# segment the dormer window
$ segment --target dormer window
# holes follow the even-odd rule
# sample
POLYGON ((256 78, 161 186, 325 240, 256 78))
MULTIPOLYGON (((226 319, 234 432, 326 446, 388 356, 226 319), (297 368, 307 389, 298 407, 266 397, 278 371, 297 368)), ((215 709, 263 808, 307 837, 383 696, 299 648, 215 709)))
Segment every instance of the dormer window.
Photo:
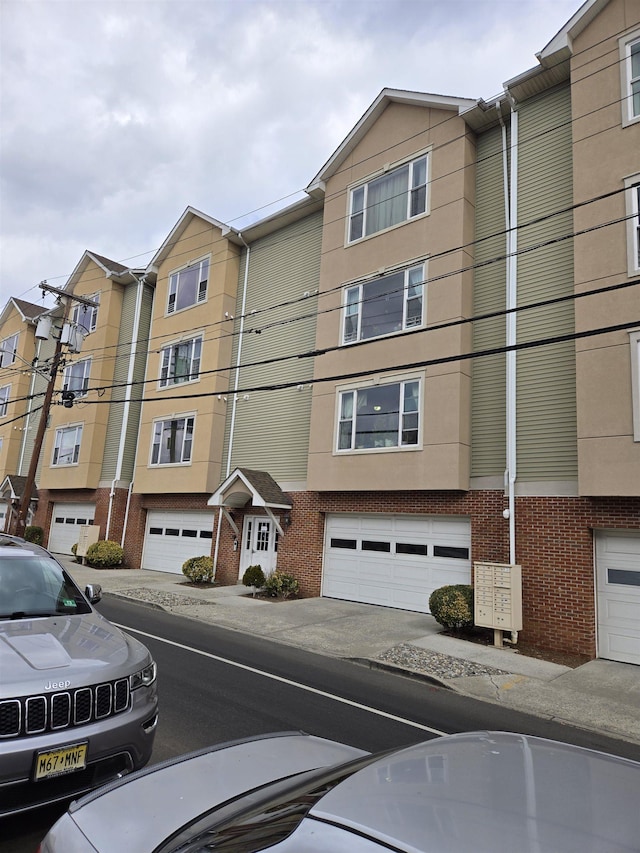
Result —
POLYGON ((428 166, 428 155, 425 155, 399 166, 376 178, 351 190, 350 199, 348 243, 352 243, 371 235, 395 226, 427 212, 428 166))
POLYGON ((206 301, 207 295, 209 264, 209 259, 204 259, 170 275, 167 313, 171 314, 185 309, 206 301))

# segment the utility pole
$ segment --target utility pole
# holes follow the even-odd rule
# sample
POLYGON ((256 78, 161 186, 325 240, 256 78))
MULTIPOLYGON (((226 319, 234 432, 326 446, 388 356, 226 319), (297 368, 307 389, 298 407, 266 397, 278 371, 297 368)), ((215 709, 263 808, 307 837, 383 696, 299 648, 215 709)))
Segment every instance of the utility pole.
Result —
POLYGON ((64 301, 64 308, 60 333, 57 339, 48 382, 42 407, 40 420, 34 443, 29 469, 20 502, 16 525, 16 534, 22 536, 26 527, 28 512, 35 483, 35 479, 41 453, 54 391, 56 379, 62 355, 62 329, 67 321, 72 300, 91 307, 96 307, 97 303, 86 298, 77 296, 42 282, 40 286, 42 290, 54 293, 59 297, 59 301, 64 301))

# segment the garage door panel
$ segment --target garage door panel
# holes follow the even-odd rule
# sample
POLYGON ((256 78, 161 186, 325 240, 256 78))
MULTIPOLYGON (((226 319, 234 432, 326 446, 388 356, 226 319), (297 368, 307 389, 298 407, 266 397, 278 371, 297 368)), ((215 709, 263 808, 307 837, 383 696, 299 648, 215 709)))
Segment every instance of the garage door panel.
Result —
MULTIPOLYGON (((628 599, 623 599, 601 598, 601 604, 604 618, 608 620, 615 620, 620 623, 626 622, 631 627, 636 627, 638 624, 638 604, 628 599)), ((640 636, 640 630, 637 635, 640 636)))
POLYGON ((598 619, 598 656, 622 662, 640 664, 640 533, 615 531, 597 531, 596 536, 596 564, 598 619))
POLYGON ((347 515, 327 516, 325 556, 322 591, 325 596, 401 608, 421 612, 428 612, 428 598, 436 587, 451 583, 471 583, 471 560, 434 557, 436 549, 456 550, 470 555, 470 524, 468 519, 450 519, 439 517, 400 515, 347 515))
POLYGON ((70 555, 72 546, 78 543, 82 526, 93 523, 95 515, 95 505, 87 503, 61 503, 54 504, 48 542, 48 548, 55 553, 70 555))
POLYGON ((148 511, 142 567, 148 569, 178 574, 182 574, 182 566, 187 559, 199 556, 210 556, 212 549, 213 516, 211 512, 148 511))

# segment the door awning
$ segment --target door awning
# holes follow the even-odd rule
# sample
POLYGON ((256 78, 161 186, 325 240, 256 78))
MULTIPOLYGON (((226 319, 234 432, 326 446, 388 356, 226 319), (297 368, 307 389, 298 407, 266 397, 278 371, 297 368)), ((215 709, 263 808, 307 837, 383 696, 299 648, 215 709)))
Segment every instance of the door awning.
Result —
POLYGON ((220 507, 237 535, 239 535, 238 528, 229 512, 230 509, 244 507, 250 504, 256 507, 262 507, 274 522, 282 536, 284 532, 273 513, 274 510, 290 511, 293 505, 292 501, 281 489, 268 472, 241 468, 236 468, 221 484, 216 491, 207 502, 209 506, 220 507))

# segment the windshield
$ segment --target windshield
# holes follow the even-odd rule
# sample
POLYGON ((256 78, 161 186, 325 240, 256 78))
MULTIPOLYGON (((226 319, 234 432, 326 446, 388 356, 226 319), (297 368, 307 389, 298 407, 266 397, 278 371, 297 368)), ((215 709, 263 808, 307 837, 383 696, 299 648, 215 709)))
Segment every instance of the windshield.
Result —
POLYGON ((84 614, 91 612, 91 608, 79 589, 72 580, 54 560, 44 555, 27 554, 23 553, 0 556, 0 619, 59 615, 84 614))

